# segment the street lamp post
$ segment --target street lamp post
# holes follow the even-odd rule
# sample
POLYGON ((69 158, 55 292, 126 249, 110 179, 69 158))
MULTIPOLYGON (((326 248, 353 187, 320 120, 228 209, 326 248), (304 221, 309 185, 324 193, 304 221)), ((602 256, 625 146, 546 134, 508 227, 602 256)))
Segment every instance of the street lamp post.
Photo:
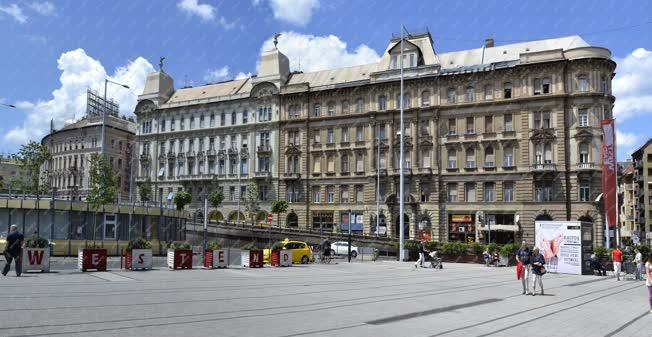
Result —
POLYGON ((400 226, 399 231, 400 235, 399 242, 399 253, 400 261, 404 261, 405 257, 404 246, 404 198, 405 200, 404 193, 404 94, 403 63, 404 33, 405 29, 403 25, 401 25, 400 44, 400 153, 399 160, 400 180, 399 182, 400 186, 399 217, 399 224, 400 226))
POLYGON ((101 141, 100 154, 103 155, 104 153, 104 148, 105 130, 106 114, 108 109, 107 98, 107 91, 108 83, 110 83, 121 86, 122 87, 128 89, 130 89, 130 87, 124 84, 122 84, 112 81, 108 79, 105 79, 104 92, 104 107, 102 115, 101 137, 101 141))
POLYGON ((351 260, 351 246, 352 236, 351 223, 352 225, 351 218, 352 212, 350 208, 349 210, 348 223, 348 261, 350 264, 351 260))

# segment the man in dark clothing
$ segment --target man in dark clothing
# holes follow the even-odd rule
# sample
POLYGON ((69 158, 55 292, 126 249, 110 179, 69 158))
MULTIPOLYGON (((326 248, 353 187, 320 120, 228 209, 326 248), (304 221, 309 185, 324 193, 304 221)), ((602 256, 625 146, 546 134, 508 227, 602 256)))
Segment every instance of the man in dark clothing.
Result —
POLYGON ((331 254, 331 244, 329 240, 328 239, 324 239, 324 240, 322 243, 322 252, 324 256, 330 256, 331 254))
POLYGON ((415 264, 415 268, 419 267, 423 268, 423 263, 425 260, 425 255, 426 251, 424 245, 424 240, 422 240, 418 242, 418 248, 419 258, 417 262, 415 264))
POLYGON ((6 261, 2 274, 6 276, 10 269, 12 261, 16 260, 15 261, 15 268, 16 276, 20 277, 22 270, 22 249, 24 240, 24 236, 18 232, 16 224, 10 227, 10 233, 7 237, 6 242, 4 253, 6 261))

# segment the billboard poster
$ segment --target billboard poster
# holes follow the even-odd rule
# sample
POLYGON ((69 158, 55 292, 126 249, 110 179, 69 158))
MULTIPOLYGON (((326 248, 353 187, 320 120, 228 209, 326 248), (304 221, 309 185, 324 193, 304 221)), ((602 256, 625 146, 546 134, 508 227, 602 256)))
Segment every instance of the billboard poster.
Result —
MULTIPOLYGON (((363 214, 358 212, 351 212, 351 232, 363 232, 363 214)), ((341 212, 340 215, 341 222, 340 227, 342 232, 348 232, 349 228, 349 212, 341 212)))
POLYGON ((546 262, 546 268, 547 272, 582 275, 582 263, 581 222, 557 221, 535 221, 535 240, 536 246, 543 255, 546 262))
POLYGON ((601 122, 603 133, 602 158, 602 180, 604 207, 606 220, 609 228, 614 228, 616 225, 616 214, 617 210, 616 201, 616 173, 615 140, 614 119, 606 119, 601 122))

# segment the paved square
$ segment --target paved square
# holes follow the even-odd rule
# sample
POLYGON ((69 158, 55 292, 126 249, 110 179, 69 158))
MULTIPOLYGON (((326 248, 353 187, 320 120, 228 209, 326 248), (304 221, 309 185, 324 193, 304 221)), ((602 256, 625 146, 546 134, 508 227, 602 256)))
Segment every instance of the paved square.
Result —
POLYGON ((523 296, 513 268, 488 268, 480 265, 446 264, 444 270, 414 269, 413 264, 392 262, 364 263, 298 266, 283 268, 170 271, 163 268, 145 272, 112 271, 104 273, 81 273, 69 270, 48 274, 28 274, 21 278, 11 276, 0 279, 3 297, 0 312, 0 336, 263 336, 270 337, 293 336, 544 336, 648 336, 652 315, 648 313, 647 290, 642 281, 617 281, 613 278, 547 274, 544 278, 545 296, 523 296))

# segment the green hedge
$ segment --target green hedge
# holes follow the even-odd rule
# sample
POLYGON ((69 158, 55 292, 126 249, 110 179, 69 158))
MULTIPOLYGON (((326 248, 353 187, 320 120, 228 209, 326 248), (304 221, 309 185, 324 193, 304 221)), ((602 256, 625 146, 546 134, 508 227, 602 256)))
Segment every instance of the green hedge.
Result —
POLYGON ((217 250, 221 248, 221 244, 215 241, 211 241, 206 244, 206 250, 217 250))
POLYGON ((168 248, 171 249, 192 249, 192 247, 189 243, 185 242, 173 242, 169 244, 168 248))
POLYGON ((466 244, 461 242, 447 242, 442 245, 442 249, 441 251, 443 255, 456 256, 461 256, 466 254, 467 252, 467 248, 468 248, 466 244))
POLYGON ((482 255, 483 251, 484 253, 485 246, 484 244, 476 242, 469 244, 469 247, 472 253, 477 256, 482 255))
POLYGON ((515 244, 504 244, 500 249, 500 255, 508 257, 513 257, 519 249, 519 246, 515 244))

